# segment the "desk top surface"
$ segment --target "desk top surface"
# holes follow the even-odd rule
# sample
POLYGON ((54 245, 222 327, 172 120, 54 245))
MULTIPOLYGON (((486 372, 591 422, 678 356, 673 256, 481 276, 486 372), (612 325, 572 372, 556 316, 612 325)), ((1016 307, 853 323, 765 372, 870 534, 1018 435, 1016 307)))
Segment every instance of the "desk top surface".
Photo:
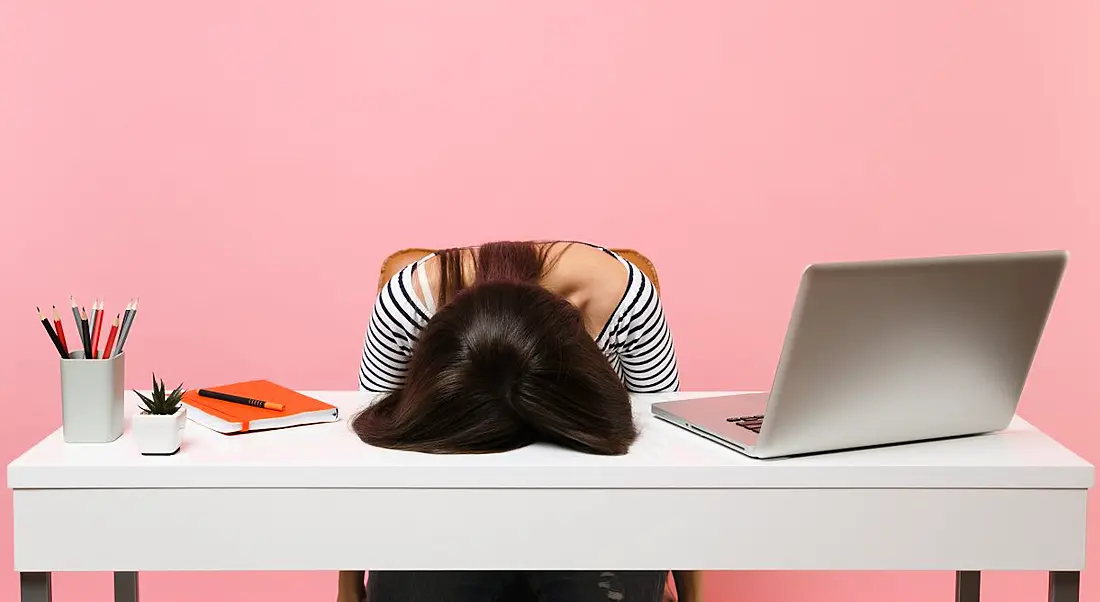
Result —
MULTIPOLYGON (((169 457, 141 457, 129 430, 110 444, 64 444, 59 428, 8 465, 9 489, 59 488, 601 488, 1089 488, 1093 482, 1093 466, 1017 416, 1007 430, 989 435, 772 460, 754 460, 653 418, 650 403, 674 398, 701 397, 718 393, 684 393, 636 396, 634 409, 642 433, 628 455, 615 457, 588 455, 540 444, 500 455, 429 455, 376 448, 363 444, 350 430, 347 419, 374 398, 368 393, 328 391, 306 393, 339 406, 342 418, 337 422, 226 436, 192 422, 187 425, 181 452, 169 457)), ((135 398, 127 397, 127 410, 133 412, 135 398)))

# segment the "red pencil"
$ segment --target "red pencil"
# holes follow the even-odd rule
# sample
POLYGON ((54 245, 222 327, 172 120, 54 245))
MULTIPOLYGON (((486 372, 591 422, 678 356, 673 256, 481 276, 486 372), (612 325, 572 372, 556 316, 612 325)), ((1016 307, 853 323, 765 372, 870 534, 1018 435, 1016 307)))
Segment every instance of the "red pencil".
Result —
POLYGON ((65 337, 61 320, 55 306, 53 306, 53 321, 55 326, 56 332, 63 347, 67 352, 69 349, 65 337))
POLYGON ((102 356, 104 360, 110 357, 113 350, 114 343, 119 327, 119 317, 117 314, 109 331, 109 334, 105 344, 104 350, 102 356))
POLYGON ((103 321, 102 312, 102 300, 98 300, 93 303, 93 315, 92 338, 92 348, 93 358, 99 357, 98 344, 103 321))

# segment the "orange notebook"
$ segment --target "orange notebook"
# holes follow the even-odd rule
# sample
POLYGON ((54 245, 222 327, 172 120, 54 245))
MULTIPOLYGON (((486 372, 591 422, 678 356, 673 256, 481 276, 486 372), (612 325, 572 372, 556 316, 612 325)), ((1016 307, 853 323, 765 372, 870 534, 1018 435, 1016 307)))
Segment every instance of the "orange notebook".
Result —
POLYGON ((338 409, 334 406, 265 380, 256 380, 215 387, 202 387, 208 390, 282 404, 285 409, 278 411, 198 396, 198 389, 187 390, 183 395, 182 402, 187 408, 188 419, 221 433, 236 433, 336 421, 339 416, 338 409))

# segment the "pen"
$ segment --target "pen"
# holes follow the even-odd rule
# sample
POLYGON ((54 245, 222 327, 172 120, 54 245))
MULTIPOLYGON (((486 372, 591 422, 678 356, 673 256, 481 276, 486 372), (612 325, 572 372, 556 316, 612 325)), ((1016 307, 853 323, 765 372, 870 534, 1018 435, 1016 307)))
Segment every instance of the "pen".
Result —
POLYGON ((53 320, 57 335, 61 343, 62 347, 65 351, 67 356, 69 348, 65 336, 61 319, 55 305, 53 308, 53 320))
POLYGON ((47 332, 61 357, 65 359, 69 359, 68 354, 62 345, 60 340, 49 323, 49 320, 43 316, 40 309, 36 307, 37 313, 40 320, 47 332))
POLYGON ((206 397, 236 403, 278 411, 283 411, 284 406, 281 404, 259 400, 251 398, 202 389, 198 389, 198 395, 202 397, 206 397))

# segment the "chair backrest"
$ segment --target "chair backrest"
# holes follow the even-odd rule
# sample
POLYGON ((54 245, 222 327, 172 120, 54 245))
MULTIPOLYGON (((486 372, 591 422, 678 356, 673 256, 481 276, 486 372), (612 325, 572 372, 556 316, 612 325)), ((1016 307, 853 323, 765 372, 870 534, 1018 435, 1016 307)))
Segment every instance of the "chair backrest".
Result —
MULTIPOLYGON (((396 252, 387 257, 382 263, 378 285, 378 292, 399 271, 410 264, 432 253, 435 249, 417 248, 408 248, 396 252)), ((656 269, 652 262, 645 256, 639 252, 631 249, 611 249, 616 253, 629 261, 640 269, 653 283, 659 294, 660 286, 656 269)))

